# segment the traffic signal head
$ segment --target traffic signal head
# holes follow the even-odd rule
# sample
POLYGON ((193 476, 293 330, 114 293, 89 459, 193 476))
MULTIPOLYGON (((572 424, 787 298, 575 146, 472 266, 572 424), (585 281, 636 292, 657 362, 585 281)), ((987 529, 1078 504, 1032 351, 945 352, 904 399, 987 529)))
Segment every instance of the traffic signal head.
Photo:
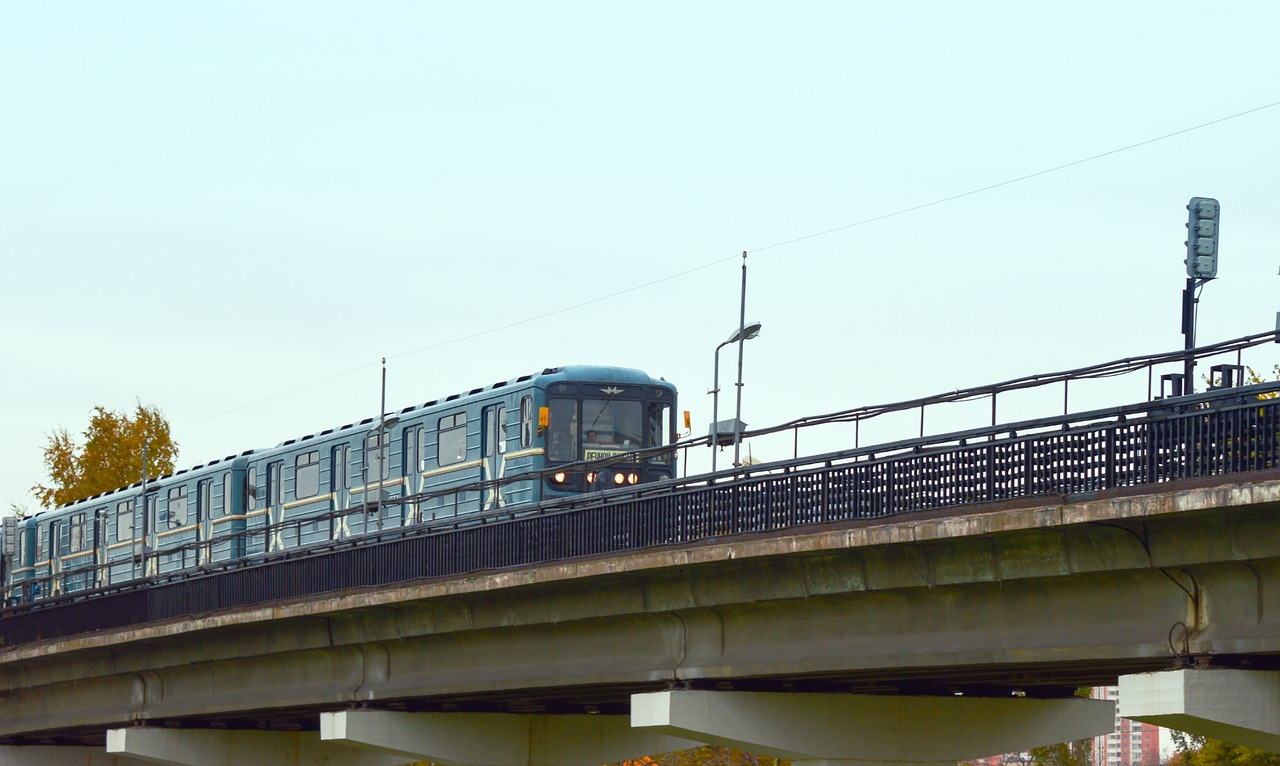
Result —
POLYGON ((1218 260, 1218 243, 1220 216, 1220 206, 1217 200, 1212 198, 1193 197, 1187 206, 1189 217, 1188 221, 1187 257, 1185 261, 1188 276, 1192 278, 1211 279, 1216 277, 1218 260))

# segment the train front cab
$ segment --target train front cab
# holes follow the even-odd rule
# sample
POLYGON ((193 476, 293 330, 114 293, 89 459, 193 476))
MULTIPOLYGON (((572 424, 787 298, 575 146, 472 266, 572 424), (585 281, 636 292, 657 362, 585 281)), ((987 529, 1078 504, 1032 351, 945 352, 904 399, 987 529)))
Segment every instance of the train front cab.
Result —
POLYGON ((546 404, 539 412, 539 427, 544 433, 546 448, 546 472, 544 476, 544 496, 553 497, 628 486, 673 478, 676 470, 675 448, 663 449, 672 446, 676 438, 676 391, 670 384, 566 381, 551 384, 546 390, 546 404))

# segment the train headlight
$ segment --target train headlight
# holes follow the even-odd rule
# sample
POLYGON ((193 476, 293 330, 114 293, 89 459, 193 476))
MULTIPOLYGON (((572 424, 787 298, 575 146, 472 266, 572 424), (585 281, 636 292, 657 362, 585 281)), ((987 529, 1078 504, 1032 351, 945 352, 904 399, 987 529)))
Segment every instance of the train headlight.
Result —
POLYGON ((596 473, 593 471, 586 473, 586 479, 588 483, 594 483, 596 480, 596 473))
POLYGON ((563 484, 567 479, 566 473, 562 472, 557 472, 552 477, 554 482, 558 484, 563 484))
POLYGON ((638 475, 634 473, 630 473, 627 477, 627 483, 633 485, 637 483, 639 479, 638 475))
POLYGON ((626 481, 625 475, 619 472, 620 473, 615 473, 613 479, 616 485, 623 485, 626 481))

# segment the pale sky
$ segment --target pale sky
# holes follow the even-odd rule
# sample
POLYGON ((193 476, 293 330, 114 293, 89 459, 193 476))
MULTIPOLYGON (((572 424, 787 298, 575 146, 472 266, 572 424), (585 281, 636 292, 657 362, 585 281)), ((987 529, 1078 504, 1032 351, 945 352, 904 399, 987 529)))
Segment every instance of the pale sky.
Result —
MULTIPOLYGON (((637 367, 677 383, 700 435, 710 423, 714 348, 738 326, 742 250, 750 254, 746 316, 765 327, 745 348, 743 418, 751 427, 1178 347, 1187 199, 1216 196, 1223 207, 1221 277, 1204 289, 1198 338, 1206 343, 1273 329, 1280 304, 1280 45, 1280 3, 1112 2, 555 3, 5 3, 0 10, 0 250, 2 261, 0 503, 36 507, 26 488, 42 478, 41 449, 52 427, 83 431, 93 405, 129 410, 137 398, 169 417, 185 467, 377 414, 380 357, 388 357, 388 410, 559 365, 591 362, 637 367)), ((852 446, 849 428, 799 437, 800 453, 852 446)), ((721 417, 732 414, 736 356, 721 352, 721 417)), ((1144 399, 1146 381, 1079 400, 1107 406, 1144 399)), ((786 458, 795 447, 791 436, 751 444, 755 458, 786 458)), ((1266 346, 1246 360, 1266 370, 1280 360, 1280 347, 1266 346)), ((710 464, 706 447, 689 460, 695 471, 710 464)))

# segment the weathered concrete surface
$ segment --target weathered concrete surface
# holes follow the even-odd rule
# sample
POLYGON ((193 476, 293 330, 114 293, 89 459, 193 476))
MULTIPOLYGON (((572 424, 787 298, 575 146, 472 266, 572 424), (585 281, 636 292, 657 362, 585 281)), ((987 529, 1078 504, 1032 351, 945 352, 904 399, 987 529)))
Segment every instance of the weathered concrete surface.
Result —
POLYGON ((734 539, 358 592, 19 647, 0 652, 0 735, 117 726, 134 721, 231 716, 253 707, 263 710, 334 710, 355 702, 435 700, 576 699, 568 690, 591 688, 603 701, 624 701, 631 691, 660 688, 669 681, 793 683, 822 679, 851 688, 910 689, 915 682, 1026 685, 1113 681, 1117 674, 1166 667, 1174 634, 1178 651, 1206 654, 1280 654, 1280 527, 1280 482, 1267 480, 1032 508, 993 508, 952 516, 906 517, 764 538, 734 539))
POLYGON ((634 728, 626 715, 544 715, 477 713, 402 713, 386 711, 353 710, 321 714, 321 740, 407 756, 446 766, 593 766, 616 763, 642 755, 663 753, 700 747, 703 743, 634 728))
POLYGON ((107 754, 101 747, 30 745, 28 746, 0 746, 0 766, 150 766, 154 762, 140 760, 123 756, 107 754))
POLYGON ((1131 719, 1273 752, 1280 752, 1280 672, 1215 668, 1196 668, 1120 677, 1121 714, 1131 719))
POLYGON ((899 764, 954 763, 1107 734, 1114 730, 1115 702, 1077 698, 1047 700, 1016 698, 925 697, 835 694, 798 694, 702 691, 671 691, 633 695, 632 726, 794 761, 850 761, 899 764))
POLYGON ((128 728, 108 731, 106 746, 107 753, 124 755, 149 763, 167 764, 171 766, 331 766, 338 763, 347 766, 399 766, 410 763, 415 759, 365 751, 336 743, 323 742, 315 732, 223 731, 203 730, 169 730, 154 728, 128 728))

